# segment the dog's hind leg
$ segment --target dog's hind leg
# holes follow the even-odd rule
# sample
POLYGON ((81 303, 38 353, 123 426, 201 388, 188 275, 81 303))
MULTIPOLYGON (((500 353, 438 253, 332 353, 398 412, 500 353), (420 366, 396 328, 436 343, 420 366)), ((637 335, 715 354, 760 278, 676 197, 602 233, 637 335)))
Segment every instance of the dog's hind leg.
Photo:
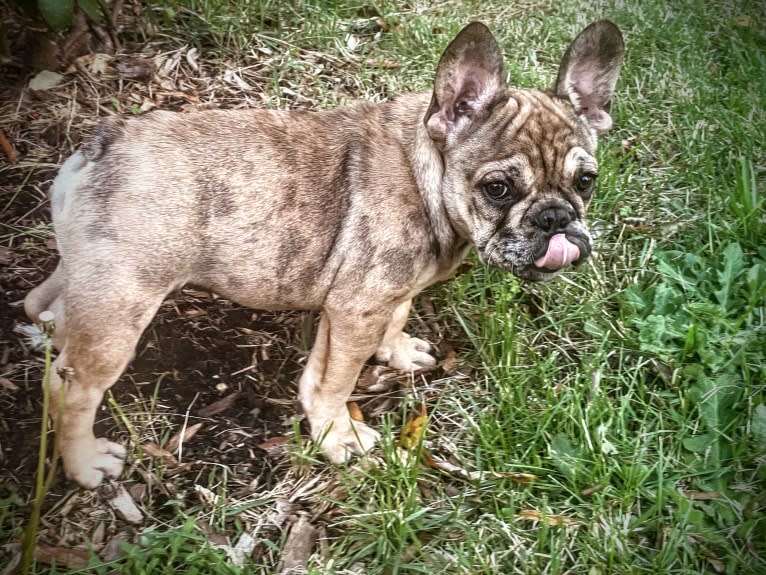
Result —
POLYGON ((94 488, 106 477, 117 477, 121 473, 126 453, 122 446, 102 438, 96 438, 93 430, 96 414, 105 392, 119 377, 131 359, 140 336, 161 303, 165 293, 124 295, 115 293, 113 284, 105 289, 78 293, 75 299, 71 293, 67 295, 67 333, 61 352, 54 362, 51 377, 52 412, 57 439, 66 475, 85 488, 94 488))
POLYGON ((55 330, 53 339, 56 348, 61 349, 66 336, 66 323, 64 299, 66 288, 66 273, 60 261, 58 266, 50 276, 40 285, 32 290, 26 297, 24 301, 24 307, 27 317, 34 322, 39 322, 39 317, 42 312, 48 310, 54 314, 55 330))
POLYGON ((40 285, 29 292, 24 301, 24 309, 26 314, 29 319, 35 322, 39 321, 39 314, 44 311, 49 309, 55 300, 64 293, 66 286, 66 274, 60 261, 53 273, 40 285))

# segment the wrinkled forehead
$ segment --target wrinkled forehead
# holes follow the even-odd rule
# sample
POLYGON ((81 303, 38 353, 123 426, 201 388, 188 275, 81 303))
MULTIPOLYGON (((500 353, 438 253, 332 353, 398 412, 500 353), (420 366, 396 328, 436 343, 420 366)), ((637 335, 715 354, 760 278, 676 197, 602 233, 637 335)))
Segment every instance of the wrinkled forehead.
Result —
POLYGON ((479 149, 475 150, 487 165, 513 158, 544 173, 562 175, 571 171, 581 164, 595 164, 596 137, 586 124, 576 116, 571 105, 564 100, 540 91, 511 89, 507 91, 502 100, 498 102, 486 124, 472 138, 479 149))
POLYGON ((507 101, 497 112, 509 120, 507 127, 499 136, 507 146, 515 146, 524 148, 532 155, 539 155, 543 149, 553 147, 555 151, 564 153, 576 146, 581 148, 591 155, 595 155, 596 141, 595 133, 576 115, 572 106, 565 100, 537 90, 512 90, 508 91, 507 101))

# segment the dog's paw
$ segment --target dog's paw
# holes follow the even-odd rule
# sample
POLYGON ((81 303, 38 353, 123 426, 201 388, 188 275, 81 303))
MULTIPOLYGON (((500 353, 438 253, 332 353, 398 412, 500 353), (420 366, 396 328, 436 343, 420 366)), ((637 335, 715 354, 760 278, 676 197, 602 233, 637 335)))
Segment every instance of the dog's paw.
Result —
POLYGON ((62 456, 67 477, 86 489, 94 489, 106 478, 117 478, 122 473, 126 457, 126 451, 124 447, 116 443, 108 441, 104 438, 94 438, 90 441, 81 441, 76 444, 62 447, 62 456))
POLYGON ((380 434, 366 424, 352 420, 348 417, 333 420, 320 426, 318 433, 313 433, 312 425, 312 435, 314 439, 321 447, 327 459, 336 464, 346 463, 354 455, 363 455, 374 447, 380 438, 380 434))
POLYGON ((389 345, 381 346, 376 353, 376 360, 385 362, 391 367, 404 371, 413 371, 435 367, 437 360, 429 353, 433 348, 429 343, 424 340, 418 338, 412 337, 405 333, 401 333, 401 336, 396 341, 389 345))

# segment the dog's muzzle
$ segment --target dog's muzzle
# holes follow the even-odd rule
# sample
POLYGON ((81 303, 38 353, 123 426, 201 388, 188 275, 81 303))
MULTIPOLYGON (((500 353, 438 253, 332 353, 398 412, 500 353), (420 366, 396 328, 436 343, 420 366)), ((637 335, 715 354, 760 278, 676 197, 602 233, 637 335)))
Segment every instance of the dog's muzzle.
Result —
MULTIPOLYGON (((574 229, 556 233, 549 237, 541 247, 534 262, 534 266, 542 270, 555 273, 571 264, 577 265, 589 256, 591 251, 591 243, 589 235, 581 224, 574 229)), ((571 223, 568 228, 575 226, 571 223)))

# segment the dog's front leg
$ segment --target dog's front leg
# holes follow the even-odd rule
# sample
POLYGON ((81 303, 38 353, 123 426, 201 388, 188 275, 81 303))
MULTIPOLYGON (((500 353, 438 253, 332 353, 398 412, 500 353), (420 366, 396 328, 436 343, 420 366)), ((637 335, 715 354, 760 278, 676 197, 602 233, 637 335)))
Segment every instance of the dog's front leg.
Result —
POLYGON ((307 364, 300 381, 299 398, 310 424, 312 438, 320 445, 328 458, 335 463, 343 463, 353 454, 360 455, 371 449, 379 438, 379 434, 367 425, 351 419, 346 405, 364 363, 375 351, 385 330, 388 314, 375 313, 363 318, 359 315, 330 310, 325 310, 320 320, 317 336, 307 364))
POLYGON ((398 306, 394 311, 381 343, 375 353, 377 361, 385 362, 391 367, 405 371, 413 371, 433 367, 436 363, 436 359, 428 352, 433 348, 429 343, 421 339, 413 337, 403 331, 406 324, 412 301, 408 300, 398 306))

